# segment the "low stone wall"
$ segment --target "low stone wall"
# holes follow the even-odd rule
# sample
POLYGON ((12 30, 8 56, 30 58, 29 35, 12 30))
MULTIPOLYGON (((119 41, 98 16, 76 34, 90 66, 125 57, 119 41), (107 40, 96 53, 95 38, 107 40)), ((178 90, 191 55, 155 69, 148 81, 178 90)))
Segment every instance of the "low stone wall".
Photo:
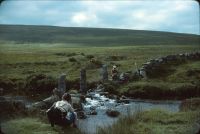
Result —
POLYGON ((137 73, 144 78, 148 78, 151 77, 152 74, 156 73, 156 71, 161 71, 163 70, 159 70, 164 66, 169 66, 173 64, 173 65, 176 64, 176 65, 179 64, 186 62, 188 60, 200 60, 200 52, 195 52, 193 53, 187 53, 174 55, 170 55, 156 59, 153 59, 143 64, 143 66, 139 69, 138 69, 137 73))

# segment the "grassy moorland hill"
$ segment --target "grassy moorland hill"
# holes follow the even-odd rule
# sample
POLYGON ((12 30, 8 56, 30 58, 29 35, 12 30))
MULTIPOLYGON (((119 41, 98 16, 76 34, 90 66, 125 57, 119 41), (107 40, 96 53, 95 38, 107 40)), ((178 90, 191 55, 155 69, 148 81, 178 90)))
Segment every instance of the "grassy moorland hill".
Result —
MULTIPOLYGON (((44 26, 22 26, 0 25, 0 88, 4 89, 5 95, 9 94, 24 95, 50 95, 53 88, 57 86, 58 78, 61 73, 66 73, 67 88, 71 90, 79 90, 79 77, 81 68, 86 68, 87 74, 88 89, 95 86, 96 83, 101 80, 100 72, 102 64, 107 64, 110 78, 110 70, 113 65, 117 65, 120 72, 134 71, 142 66, 142 64, 152 59, 162 57, 168 55, 182 53, 190 53, 200 51, 199 40, 200 36, 196 35, 161 32, 111 29, 85 28, 68 28, 44 26)), ((200 61, 187 61, 182 64, 174 66, 166 66, 170 73, 161 77, 149 79, 141 79, 120 85, 116 84, 108 83, 106 88, 110 93, 114 93, 120 95, 124 94, 132 97, 146 99, 181 99, 200 96, 200 61)), ((164 111, 156 110, 140 112, 135 115, 130 115, 122 118, 112 126, 105 127, 98 130, 99 134, 133 133, 146 134, 152 133, 156 134, 165 133, 179 134, 186 133, 190 134, 196 132, 195 124, 199 123, 199 98, 194 105, 190 104, 192 101, 187 101, 179 113, 171 113, 164 111), (192 106, 192 111, 187 108, 192 106)), ((27 117, 19 117, 1 123, 2 131, 8 134, 12 134, 17 133, 22 134, 31 133, 50 133, 54 134, 61 133, 70 133, 74 134, 81 133, 79 130, 67 128, 65 131, 58 127, 51 128, 46 118, 34 116, 37 113, 27 117)))
MULTIPOLYGON (((57 79, 61 73, 67 73, 67 88, 78 90, 79 86, 80 68, 86 68, 87 74, 87 82, 92 84, 88 84, 88 88, 94 88, 95 84, 101 80, 100 70, 103 64, 108 65, 109 76, 110 78, 110 71, 113 65, 117 65, 120 72, 134 71, 142 66, 142 64, 150 60, 172 54, 187 53, 195 52, 200 50, 200 46, 198 41, 200 36, 198 35, 181 34, 164 32, 142 31, 131 30, 113 29, 91 28, 70 28, 47 26, 33 26, 11 25, 0 25, 0 88, 3 88, 5 93, 12 93, 23 94, 24 92, 33 93, 51 93, 52 89, 57 86, 57 79)), ((167 67, 172 71, 164 77, 145 80, 134 81, 121 86, 114 87, 109 89, 115 89, 113 92, 121 94, 127 94, 134 97, 159 99, 160 93, 164 95, 168 98, 173 93, 172 98, 176 99, 176 96, 187 98, 188 96, 183 96, 192 89, 194 91, 192 95, 188 94, 190 97, 196 95, 196 90, 199 94, 199 68, 200 62, 196 61, 192 62, 188 61, 180 66, 167 67), (196 76, 192 77, 187 75, 191 72, 195 72, 196 76)))
POLYGON ((197 35, 166 32, 150 31, 136 30, 118 29, 96 28, 91 28, 71 27, 67 27, 45 26, 22 25, 0 25, 0 41, 9 41, 17 43, 64 43, 70 45, 99 46, 108 46, 135 45, 172 45, 197 45, 200 41, 200 37, 197 35))

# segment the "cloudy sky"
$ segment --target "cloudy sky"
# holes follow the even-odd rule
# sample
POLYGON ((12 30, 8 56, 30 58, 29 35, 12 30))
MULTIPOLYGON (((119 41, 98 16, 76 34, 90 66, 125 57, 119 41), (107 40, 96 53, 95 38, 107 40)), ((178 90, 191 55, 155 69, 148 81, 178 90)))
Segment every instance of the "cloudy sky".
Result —
POLYGON ((2 2, 0 6, 0 24, 15 24, 38 25, 51 25, 55 26, 76 27, 91 27, 114 28, 132 29, 143 30, 168 31, 171 32, 185 33, 200 34, 199 27, 199 6, 197 2, 193 0, 129 0, 117 0, 113 1, 109 0, 78 0, 74 1, 66 0, 28 0, 7 0, 2 2))

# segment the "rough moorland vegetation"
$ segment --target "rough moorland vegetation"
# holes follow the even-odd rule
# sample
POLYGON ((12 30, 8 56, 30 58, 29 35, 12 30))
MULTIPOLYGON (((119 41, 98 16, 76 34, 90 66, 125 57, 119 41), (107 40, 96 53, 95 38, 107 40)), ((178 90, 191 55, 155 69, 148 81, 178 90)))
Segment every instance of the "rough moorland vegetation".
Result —
POLYGON ((181 111, 176 113, 169 112, 161 110, 156 109, 143 112, 139 111, 133 114, 130 113, 130 114, 120 119, 115 123, 111 126, 103 128, 99 128, 98 130, 98 134, 134 134, 151 134, 149 133, 158 134, 162 133, 165 134, 169 134, 167 133, 174 134, 197 134, 200 132, 199 128, 200 122, 200 100, 199 98, 195 98, 193 99, 189 99, 184 101, 181 105, 181 111))

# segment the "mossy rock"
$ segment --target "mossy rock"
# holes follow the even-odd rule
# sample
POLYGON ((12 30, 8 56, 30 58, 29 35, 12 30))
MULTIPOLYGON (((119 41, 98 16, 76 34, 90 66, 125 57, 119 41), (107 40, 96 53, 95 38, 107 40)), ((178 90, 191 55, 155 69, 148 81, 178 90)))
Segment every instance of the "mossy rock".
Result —
POLYGON ((116 110, 112 109, 108 109, 106 112, 107 115, 111 117, 118 117, 120 114, 120 112, 116 110))

